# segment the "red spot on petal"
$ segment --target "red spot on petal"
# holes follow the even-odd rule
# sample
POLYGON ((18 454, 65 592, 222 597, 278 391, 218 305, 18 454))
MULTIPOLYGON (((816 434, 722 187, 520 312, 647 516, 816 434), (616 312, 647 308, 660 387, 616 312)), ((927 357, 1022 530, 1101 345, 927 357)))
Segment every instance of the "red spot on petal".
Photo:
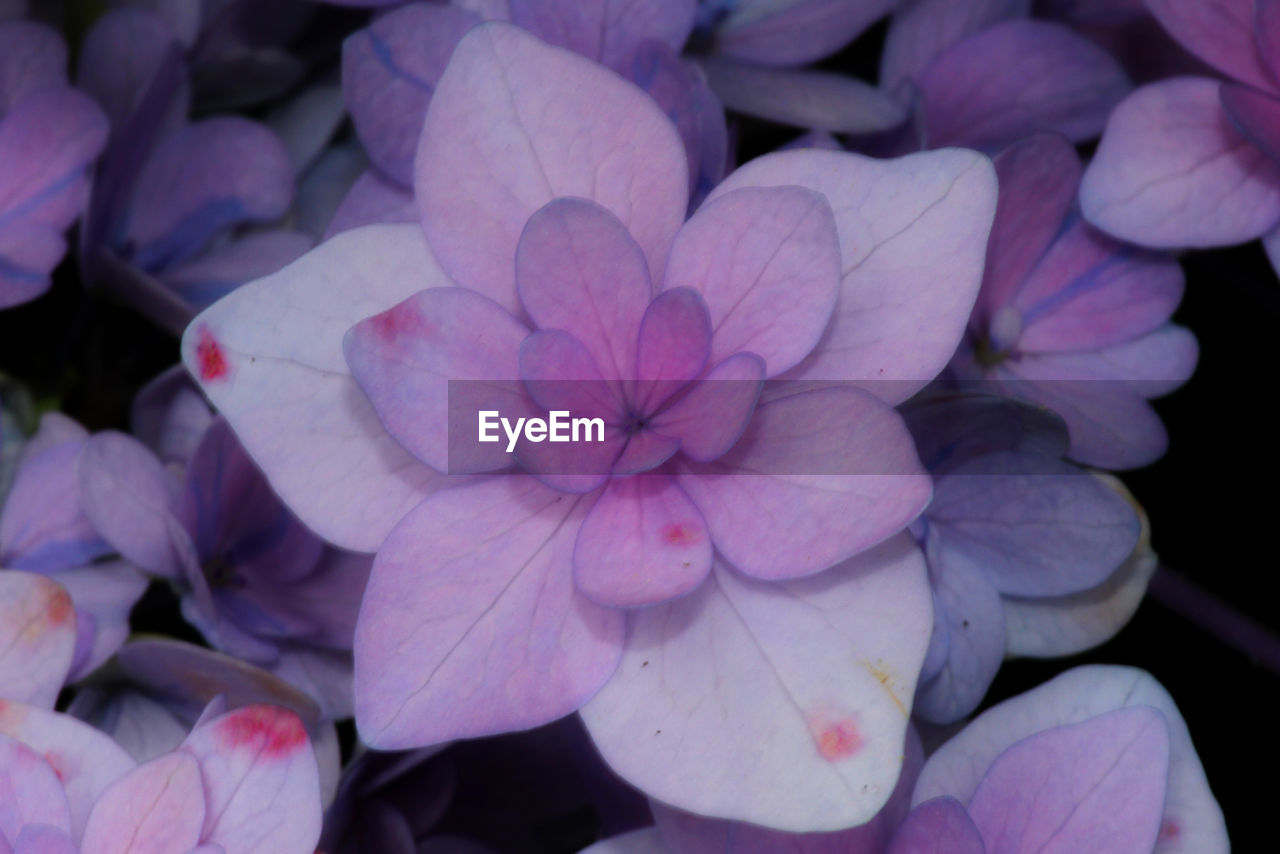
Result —
POLYGON ((47 618, 49 625, 57 627, 66 624, 75 618, 74 606, 69 596, 64 589, 58 588, 50 597, 47 612, 47 618))
POLYGON ((660 534, 661 538, 668 544, 679 546, 685 546, 698 543, 702 538, 702 532, 699 527, 685 523, 670 523, 662 527, 660 534))
POLYGON ((388 342, 393 341, 403 335, 423 338, 431 336, 435 330, 410 299, 401 303, 386 311, 374 316, 370 320, 375 334, 381 339, 388 342))
POLYGON ((65 782, 66 778, 66 774, 64 768, 64 758, 54 751, 50 750, 43 754, 43 758, 53 771, 59 781, 65 782))
POLYGON ((211 381, 224 378, 229 374, 229 364, 222 347, 207 327, 202 327, 198 333, 196 348, 196 355, 200 376, 203 381, 211 381))
POLYGON ((282 758, 293 754, 307 742, 306 732, 298 716, 292 712, 278 707, 258 705, 243 708, 232 713, 216 724, 216 733, 221 743, 229 749, 248 748, 268 758, 282 758))
POLYGON ((822 713, 813 713, 808 718, 809 728, 819 753, 826 761, 837 761, 851 756, 863 746, 864 740, 854 720, 847 717, 836 718, 822 713))
POLYGON ((1174 818, 1170 817, 1166 817, 1162 823, 1158 839, 1159 842, 1167 842, 1176 839, 1181 835, 1182 829, 1179 822, 1174 818))

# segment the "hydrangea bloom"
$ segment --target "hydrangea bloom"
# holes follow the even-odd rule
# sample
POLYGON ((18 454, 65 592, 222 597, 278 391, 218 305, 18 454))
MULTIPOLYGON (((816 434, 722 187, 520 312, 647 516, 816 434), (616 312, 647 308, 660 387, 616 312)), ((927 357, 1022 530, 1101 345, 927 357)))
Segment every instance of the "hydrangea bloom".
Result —
POLYGON ((1071 438, 1070 457, 1083 463, 1114 469, 1132 468, 1153 462, 1164 453, 1168 440, 1163 424, 1146 400, 1171 392, 1188 379, 1197 361, 1198 348, 1193 334, 1168 320, 1182 297, 1183 273, 1174 259, 1110 240, 1072 213, 1081 166, 1072 148, 1061 138, 1042 134, 1008 147, 995 158, 1001 182, 1000 202, 990 244, 984 284, 970 323, 971 332, 950 367, 963 380, 984 380, 985 387, 1045 405, 1064 418, 1071 438))
POLYGON ((38 297, 49 287, 49 275, 67 250, 62 233, 78 218, 87 192, 87 171, 107 140, 107 119, 90 98, 66 85, 67 50, 60 36, 43 25, 24 21, 0 22, 0 309, 38 297))
MULTIPOLYGON (((129 631, 129 611, 145 589, 145 579, 129 561, 116 558, 113 547, 85 513, 80 478, 82 452, 90 437, 87 431, 66 417, 51 412, 42 418, 37 434, 22 445, 13 479, 0 509, 0 575, 7 575, 6 570, 22 570, 47 576, 66 589, 74 606, 68 625, 75 652, 58 674, 72 681, 100 666, 124 641, 129 631)), ((49 706, 62 684, 59 680, 49 696, 49 706)))
POLYGON ((371 558, 326 547, 284 508, 221 419, 206 422, 194 436, 191 427, 210 417, 203 403, 193 401, 166 376, 149 396, 153 405, 163 391, 171 397, 169 411, 152 434, 171 466, 167 469, 143 444, 124 434, 106 431, 87 441, 80 472, 85 511, 116 549, 149 573, 175 583, 183 593, 182 613, 216 647, 267 669, 314 694, 329 719, 350 716, 350 651, 356 615, 371 558), (199 436, 187 459, 180 459, 183 448, 199 436), (172 470, 176 461, 181 479, 172 470))
MULTIPOLYGON (((1120 577, 1139 546, 1142 524, 1131 499, 1109 483, 1062 460, 1068 448, 1065 426, 1046 412, 1005 399, 976 396, 941 396, 911 404, 904 414, 936 486, 932 502, 913 527, 928 560, 934 600, 934 630, 913 713, 930 722, 951 723, 975 710, 1008 650, 1018 654, 1018 633, 1006 637, 1006 603, 1015 615, 1021 607, 1030 618, 1019 632, 1049 639, 1066 635, 1058 623, 1072 620, 1071 603, 1087 594, 1112 602, 1115 596, 1101 595, 1104 584, 1127 589, 1120 577)), ((1092 643, 1100 643, 1123 624, 1133 611, 1117 606, 1113 619, 1090 631, 1092 643)))
POLYGON ((891 854, 915 854, 922 851, 973 854, 1002 851, 1020 854, 1048 850, 1084 850, 1106 854, 1192 854, 1224 854, 1230 849, 1220 810, 1211 792, 1181 716, 1166 691, 1146 672, 1124 667, 1091 666, 1074 669, 1039 687, 989 709, 934 753, 924 765, 911 800, 915 807, 887 851, 891 854))
MULTIPOLYGON (((363 736, 377 747, 422 744, 536 725, 574 710, 608 682, 586 711, 587 724, 609 763, 648 792, 687 809, 794 829, 834 829, 865 821, 884 804, 900 766, 907 705, 929 630, 927 589, 919 551, 903 537, 883 541, 920 512, 929 488, 903 424, 890 407, 927 383, 951 356, 975 296, 994 195, 991 167, 979 154, 948 150, 884 164, 833 152, 789 152, 738 170, 682 228, 688 188, 680 137, 645 95, 598 66, 496 22, 464 37, 432 98, 415 163, 419 225, 377 226, 340 234, 282 272, 238 291, 196 319, 184 339, 184 359, 283 497, 310 527, 342 546, 379 550, 356 634, 356 712, 363 736), (605 384, 642 376, 686 382, 719 365, 744 366, 742 389, 768 376, 841 383, 834 387, 801 387, 738 404, 734 418, 708 419, 716 440, 703 447, 675 421, 633 451, 627 465, 562 474, 451 477, 447 471, 448 380, 582 379, 593 364, 605 384), (718 669, 725 715, 694 715, 718 669), (644 555, 652 575, 621 573, 610 548, 644 555), (655 602, 697 588, 693 595, 632 615, 597 602, 655 602), (763 692, 757 676, 770 658, 781 677, 763 692), (855 470, 882 472, 862 478, 830 473, 833 459, 855 470), (785 800, 762 782, 791 780, 785 800), (703 745, 696 759, 678 747, 690 737, 703 745), (773 733, 764 755, 757 737, 763 726, 773 733), (843 787, 873 780, 860 798, 843 787)), ((468 471, 511 470, 492 456, 469 459, 468 471)))
POLYGON ((290 230, 235 231, 243 225, 276 221, 288 210, 293 196, 293 171, 288 151, 276 134, 262 124, 237 116, 219 116, 188 122, 189 82, 179 41, 161 17, 141 9, 121 9, 101 17, 86 36, 78 73, 79 84, 103 105, 115 127, 96 182, 83 233, 85 276, 110 287, 165 327, 180 331, 196 310, 248 279, 273 271, 304 252, 312 243, 310 236, 290 230))
POLYGON ((305 731, 295 714, 270 706, 252 706, 219 715, 214 711, 196 726, 178 749, 140 765, 108 737, 70 716, 0 699, 0 850, 17 854, 91 854, 144 850, 199 854, 312 854, 320 829, 320 808, 316 769, 305 731))
POLYGON ((1187 75, 1141 87, 1115 109, 1081 187, 1081 208, 1091 223, 1122 239, 1153 247, 1207 247, 1244 242, 1272 232, 1280 221, 1280 46, 1280 6, 1268 0, 1219 0, 1203 3, 1151 0, 1146 4, 1175 39, 1226 79, 1187 75))

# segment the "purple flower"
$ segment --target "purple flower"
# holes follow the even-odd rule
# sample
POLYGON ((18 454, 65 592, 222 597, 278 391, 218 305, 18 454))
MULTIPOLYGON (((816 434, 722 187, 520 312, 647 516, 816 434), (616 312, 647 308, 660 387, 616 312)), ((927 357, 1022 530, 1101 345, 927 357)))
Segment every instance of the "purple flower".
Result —
POLYGON ((888 854, 1022 852, 1065 850, 1121 854, 1153 853, 1224 854, 1229 850, 1222 814, 1210 790, 1183 721, 1170 696, 1148 673, 1130 668, 1094 665, 1076 668, 1039 687, 987 710, 941 747, 925 763, 911 800, 915 807, 888 848, 888 854))
POLYGON ((1169 441, 1163 425, 1147 401, 1175 390, 1192 374, 1199 353, 1191 332, 1168 321, 1182 296, 1183 274, 1175 259, 1116 242, 1079 220, 1071 210, 1081 174, 1078 158, 1064 139, 1042 134, 1004 149, 995 159, 1000 181, 1000 201, 989 247, 986 277, 969 326, 971 331, 951 367, 964 380, 981 380, 985 388, 1046 405, 1065 420, 1071 439, 1070 458, 1091 465, 1121 470, 1145 465, 1161 457, 1169 441))
POLYGON ((934 630, 912 713, 933 723, 950 723, 974 711, 1007 654, 1026 655, 1067 654, 1107 640, 1131 615, 1155 566, 1136 507, 1118 484, 1077 468, 1061 459, 1068 449, 1066 426, 1043 410, 1002 398, 944 394, 909 404, 904 414, 936 486, 931 504, 913 526, 926 555, 934 601, 934 630))
POLYGON ((47 702, 51 706, 64 677, 73 680, 99 667, 124 641, 129 631, 128 614, 147 584, 134 565, 117 558, 111 545, 86 514, 80 484, 81 456, 90 434, 73 421, 53 412, 42 417, 37 434, 23 445, 12 481, 0 510, 0 576, 9 574, 4 570, 21 570, 50 577, 68 593, 74 606, 69 625, 74 651, 71 659, 50 669, 47 702))
MULTIPOLYGON (((930 490, 900 417, 890 408, 928 382, 952 355, 976 293, 995 192, 987 160, 968 151, 937 152, 885 163, 836 152, 786 152, 740 169, 684 224, 688 185, 680 136, 649 99, 602 67, 493 22, 464 36, 431 99, 415 163, 417 224, 372 226, 338 235, 286 269, 220 302, 191 324, 183 358, 284 498, 307 525, 344 548, 379 550, 356 632, 356 718, 364 738, 379 748, 419 745, 534 726, 590 703, 583 715, 607 762, 641 789, 680 808, 794 830, 836 829, 865 821, 881 808, 900 767, 907 708, 930 628, 928 594, 920 551, 898 531, 922 509, 930 490), (558 473, 520 474, 498 452, 466 458, 471 477, 448 476, 448 380, 574 379, 594 367, 603 383, 630 388, 635 377, 686 382, 739 366, 746 381, 694 386, 687 416, 711 429, 682 432, 676 419, 628 444, 629 466, 590 468, 566 484, 558 473), (799 382, 722 417, 698 413, 695 396, 754 385, 774 375, 799 382), (682 599, 631 613, 601 603, 658 602, 688 592, 682 599), (860 797, 833 796, 853 782, 878 781, 860 797), (628 573, 622 558, 641 557, 646 572, 628 573)), ((608 406, 647 400, 635 390, 611 396, 608 406)))
POLYGON ((170 396, 168 416, 143 426, 161 450, 179 459, 167 469, 145 446, 125 434, 106 432, 88 440, 80 473, 86 512, 115 548, 150 574, 174 582, 183 594, 183 614, 214 646, 271 671, 316 696, 328 720, 350 715, 350 651, 356 614, 371 558, 329 548, 303 527, 281 503, 220 418, 209 421, 206 405, 189 399, 195 392, 175 385, 175 377, 166 374, 146 396, 140 411, 154 413, 161 397, 170 396), (194 439, 192 427, 204 427, 187 460, 179 457, 194 439))
POLYGON ((1115 109, 1081 187, 1081 209, 1090 222, 1121 239, 1161 248, 1219 246, 1247 241, 1272 232, 1280 221, 1280 42, 1280 6, 1270 0, 1224 0, 1202 3, 1150 0, 1147 5, 1171 36, 1224 77, 1184 76, 1141 87, 1115 109))
POLYGON ((19 853, 95 854, 108 851, 147 850, 197 854, 312 854, 320 829, 320 808, 316 769, 305 730, 295 714, 272 706, 252 706, 202 719, 178 748, 140 765, 107 736, 69 716, 0 699, 0 851, 19 853))
POLYGON ((0 309, 34 299, 50 287, 49 275, 67 251, 63 233, 79 216, 87 191, 87 171, 107 140, 108 123, 101 110, 87 97, 68 86, 66 75, 66 47, 58 34, 42 25, 24 21, 0 22, 0 309))

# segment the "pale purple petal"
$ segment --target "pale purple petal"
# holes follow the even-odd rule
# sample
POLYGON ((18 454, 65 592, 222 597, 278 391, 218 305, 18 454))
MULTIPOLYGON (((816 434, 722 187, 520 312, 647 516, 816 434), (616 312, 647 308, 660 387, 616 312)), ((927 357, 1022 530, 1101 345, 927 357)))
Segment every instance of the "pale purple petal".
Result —
POLYGON ((292 199, 293 177, 288 155, 280 139, 263 125, 238 117, 217 117, 183 127, 161 141, 139 173, 129 205, 125 238, 130 244, 130 259, 144 269, 153 270, 184 260, 204 248, 215 235, 227 227, 244 222, 266 222, 284 215, 292 199))
POLYGON ((675 602, 633 613, 625 655, 616 675, 581 712, 594 741, 614 771, 655 798, 682 810, 794 832, 833 831, 868 821, 886 804, 902 766, 910 700, 931 627, 929 595, 922 555, 905 536, 812 579, 773 585, 741 578, 720 563, 699 590, 675 602))
POLYGON ((345 333, 358 321, 386 310, 424 288, 450 285, 415 226, 372 226, 336 236, 274 275, 240 288, 199 316, 184 335, 183 360, 286 504, 314 531, 337 545, 357 551, 374 552, 392 526, 438 484, 440 476, 403 449, 383 428, 373 407, 351 375, 342 350, 345 333))
POLYGON ((918 0, 902 4, 894 12, 886 39, 880 66, 879 82, 884 89, 894 92, 904 80, 916 77, 941 53, 954 44, 999 22, 1029 17, 1031 7, 1030 0, 918 0))
POLYGON ((131 770, 136 764, 122 748, 101 732, 69 716, 16 702, 0 699, 0 733, 24 744, 43 757, 61 781, 70 809, 72 836, 79 838, 92 805, 111 782, 131 770))
POLYGON ((638 380, 633 398, 640 409, 646 412, 700 373, 707 364, 712 344, 711 320, 705 300, 697 290, 682 287, 662 292, 646 309, 639 328, 634 378, 638 380))
POLYGON ((982 838, 962 804, 953 798, 939 797, 921 804, 909 814, 892 839, 886 854, 987 854, 982 838))
POLYGON ((652 280, 659 281, 670 241, 684 219, 688 186, 686 156, 678 133, 652 100, 605 69, 581 57, 548 46, 515 27, 495 22, 476 27, 459 45, 433 99, 418 148, 415 189, 425 231, 443 266, 459 283, 481 291, 511 311, 517 309, 512 260, 520 234, 531 214, 557 196, 577 196, 596 202, 618 216, 645 253, 652 280))
POLYGON ((95 528, 121 555, 147 572, 170 577, 180 577, 180 558, 175 545, 173 523, 181 492, 179 482, 144 445, 126 434, 109 431, 94 436, 85 442, 79 458, 79 485, 84 513, 95 528))
POLYGON ((132 433, 155 453, 164 464, 184 468, 214 417, 208 403, 183 365, 178 364, 162 373, 146 384, 135 397, 130 412, 130 425, 132 433))
POLYGON ((1120 103, 1111 115, 1096 154, 1084 175, 1080 196, 1082 212, 1091 223, 1121 239, 1158 248, 1222 246, 1254 239, 1280 223, 1280 167, 1237 131, 1221 107, 1218 81, 1187 76, 1145 86, 1120 103))
POLYGON ((395 529, 376 559, 355 637, 356 719, 365 742, 383 748, 420 745, 541 725, 574 710, 598 690, 615 668, 622 646, 623 614, 593 604, 574 589, 571 570, 572 548, 591 499, 555 492, 528 476, 500 476, 448 490, 424 501, 395 529))
POLYGON ((897 0, 745 0, 739 2, 717 29, 714 42, 716 51, 741 60, 774 65, 802 65, 832 53, 852 40, 873 22, 891 10, 897 0))
POLYGON ((573 554, 573 575, 576 586, 588 597, 603 605, 621 607, 650 605, 684 595, 700 584, 710 570, 712 557, 711 541, 701 514, 672 476, 655 474, 612 478, 588 514, 578 534, 573 554))
POLYGON ((80 845, 80 854, 183 854, 198 844, 205 818, 205 794, 197 761, 186 752, 175 752, 143 764, 114 782, 96 802, 89 816, 80 845))
POLYGON ((753 353, 738 353, 717 365, 698 380, 671 405, 657 413, 649 422, 653 430, 680 440, 680 449, 687 458, 700 462, 709 462, 720 458, 736 444, 749 424, 763 385, 765 370, 764 361, 753 353))
POLYGON ((600 205, 579 199, 557 199, 532 214, 521 235, 514 260, 519 301, 538 328, 564 330, 583 344, 606 380, 633 379, 636 362, 636 342, 640 324, 654 293, 643 252, 621 221, 600 205))
POLYGON ((715 546, 729 564, 749 575, 772 581, 817 573, 893 535, 916 517, 928 501, 931 489, 901 418, 874 397, 850 388, 829 388, 794 395, 760 405, 741 439, 728 453, 711 464, 682 461, 677 479, 705 516, 715 546))
POLYGON ((779 123, 836 133, 867 134, 888 130, 901 124, 908 118, 905 107, 878 88, 849 76, 825 72, 769 67, 712 57, 702 59, 701 64, 711 86, 726 108, 779 123))
POLYGON ((1252 85, 1275 90, 1275 84, 1263 64, 1255 42, 1255 0, 1202 0, 1193 4, 1175 0, 1146 0, 1147 9, 1183 47, 1225 74, 1252 85))
POLYGON ((1167 792, 1161 829, 1160 854, 1226 854, 1229 846, 1220 808, 1213 797, 1182 717, 1168 693, 1147 672, 1127 667, 1092 665, 1072 669, 1047 683, 987 710, 930 757, 922 772, 913 797, 914 804, 948 793, 965 803, 971 799, 987 769, 1006 748, 1031 735, 1058 726, 1079 723, 1112 710, 1134 706, 1148 706, 1160 711, 1169 730, 1170 749, 1167 792))
POLYGON ((278 707, 259 705, 244 707, 197 725, 182 747, 199 761, 207 805, 201 841, 218 844, 228 851, 249 854, 312 854, 319 838, 322 819, 318 773, 315 756, 303 724, 293 712, 278 707))
POLYGON ((715 197, 701 208, 677 236, 671 250, 663 289, 689 287, 701 293, 709 309, 713 335, 709 360, 713 365, 736 353, 746 351, 764 358, 769 376, 775 376, 798 364, 814 348, 827 326, 836 302, 840 272, 840 245, 829 205, 821 194, 798 188, 746 188, 715 197))
POLYGON ((996 204, 996 182, 990 161, 977 153, 953 150, 922 153, 886 162, 840 152, 807 150, 782 152, 760 157, 733 173, 714 192, 713 199, 740 187, 801 186, 825 194, 834 214, 842 252, 842 285, 831 323, 812 354, 789 374, 794 378, 853 380, 890 404, 903 401, 933 378, 949 360, 961 338, 980 285, 987 238, 996 204))
POLYGON ((79 854, 77 847, 67 833, 61 829, 46 825, 36 824, 24 828, 18 836, 13 850, 15 854, 79 854))
POLYGON ((973 794, 967 810, 979 831, 994 850, 1035 851, 1079 850, 1108 854, 1126 854, 1153 849, 1160 833, 1170 751, 1169 734, 1160 712, 1150 707, 1140 706, 1114 710, 1076 724, 1057 727, 1032 735, 1004 751, 992 764, 973 794))
POLYGON ((1054 131, 1078 141, 1099 135, 1111 109, 1130 89, 1129 80, 1119 65, 1105 50, 1064 26, 1047 22, 1019 20, 998 24, 951 47, 929 65, 916 81, 923 95, 929 146, 956 145, 986 148, 1007 144, 1036 131, 1054 131))
POLYGON ((449 4, 411 3, 378 18, 367 28, 355 31, 343 43, 342 62, 343 93, 357 133, 373 163, 395 182, 406 187, 413 183, 413 163, 419 135, 434 90, 460 38, 481 20, 477 16, 449 4))
POLYGON ((46 825, 64 830, 70 829, 70 814, 67 800, 55 771, 39 754, 26 745, 6 735, 0 734, 0 841, 11 839, 17 840, 19 833, 25 825, 46 825))
POLYGON ((467 455, 452 455, 452 449, 461 449, 455 427, 469 428, 471 424, 453 425, 455 419, 487 408, 506 409, 484 404, 512 396, 518 372, 517 353, 529 330, 497 304, 476 292, 461 288, 436 288, 425 290, 383 312, 354 325, 343 341, 349 371, 374 407, 383 426, 410 453, 437 471, 458 473, 491 470, 511 464, 500 443, 492 447, 466 442, 467 455), (481 381, 494 381, 493 385, 473 382, 451 385, 451 381, 481 381))
POLYGON ((110 561, 59 571, 55 577, 66 589, 75 608, 77 623, 77 652, 67 681, 74 681, 96 669, 118 650, 130 633, 129 617, 132 609, 147 587, 147 578, 132 565, 124 561, 110 561))

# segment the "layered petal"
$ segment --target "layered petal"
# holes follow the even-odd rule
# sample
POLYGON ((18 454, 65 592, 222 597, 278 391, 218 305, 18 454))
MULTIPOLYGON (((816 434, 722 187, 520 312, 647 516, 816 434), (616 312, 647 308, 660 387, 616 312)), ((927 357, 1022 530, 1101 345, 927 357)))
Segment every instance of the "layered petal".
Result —
POLYGON ((392 307, 424 288, 450 285, 415 226, 373 226, 338 235, 274 275, 242 287, 200 315, 188 329, 183 342, 184 361, 283 500, 310 528, 335 544, 358 551, 374 552, 393 525, 435 487, 441 476, 420 463, 387 432, 348 368, 342 349, 344 336, 355 323, 392 307))
POLYGON ((802 186, 825 195, 834 215, 841 246, 841 288, 832 318, 815 350, 787 376, 795 378, 853 380, 888 403, 900 403, 933 378, 951 357, 962 335, 981 282, 985 246, 996 204, 995 176, 987 158, 973 152, 946 149, 883 162, 847 153, 809 150, 777 153, 758 158, 733 173, 713 192, 713 199, 740 187, 802 186))
POLYGON ((196 759, 184 752, 174 752, 158 758, 136 768, 113 783, 96 802, 89 816, 80 847, 81 854, 185 854, 199 843, 206 812, 205 793, 196 759))
POLYGON ((398 526, 379 553, 362 606, 355 639, 356 718, 363 739, 381 748, 421 745, 536 726, 572 712, 593 694, 615 669, 622 643, 622 613, 596 606, 574 589, 571 570, 572 550, 590 500, 557 492, 526 476, 500 476, 464 485, 427 499, 398 526))
POLYGON ((900 537, 817 578, 771 585, 742 578, 718 563, 709 582, 681 600, 633 613, 626 651, 617 673, 581 713, 606 762, 620 775, 655 798, 683 810, 795 832, 831 831, 866 822, 884 806, 902 767, 908 706, 930 629, 929 597, 922 556, 909 539, 900 537))
POLYGON ((1031 0, 974 0, 958 3, 947 0, 918 0, 895 9, 887 35, 881 60, 879 82, 886 90, 895 91, 904 80, 917 77, 940 54, 952 45, 999 22, 1027 17, 1031 8, 1031 0))
POLYGON ((432 100, 420 140, 415 168, 415 191, 426 234, 448 273, 459 283, 478 290, 513 312, 517 310, 513 260, 519 236, 532 213, 557 196, 575 196, 594 201, 618 216, 644 252, 653 281, 659 281, 670 241, 684 219, 688 186, 686 158, 679 134, 649 97, 591 61, 549 46, 515 27, 495 22, 478 26, 460 42, 432 100))
POLYGON ((76 614, 66 590, 57 582, 39 575, 16 571, 0 571, 0 697, 52 709, 71 668, 76 642, 76 614))
POLYGON ((17 840, 20 832, 26 825, 45 825, 65 831, 70 829, 70 812, 66 797, 54 769, 36 752, 26 745, 6 735, 0 734, 0 842, 10 839, 17 840))

